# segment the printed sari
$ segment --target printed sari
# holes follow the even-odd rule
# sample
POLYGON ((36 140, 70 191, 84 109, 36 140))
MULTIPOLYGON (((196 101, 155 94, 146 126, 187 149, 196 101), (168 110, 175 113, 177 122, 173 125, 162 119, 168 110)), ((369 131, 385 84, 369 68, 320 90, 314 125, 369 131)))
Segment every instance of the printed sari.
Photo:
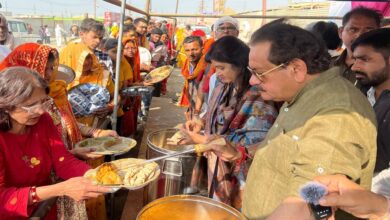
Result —
POLYGON ((219 135, 224 137, 227 143, 236 148, 241 148, 246 151, 248 156, 247 160, 240 163, 231 163, 220 160, 215 154, 211 152, 207 155, 208 163, 208 182, 210 197, 230 205, 239 210, 241 209, 241 197, 246 178, 247 173, 258 144, 264 139, 268 131, 276 118, 277 113, 273 106, 263 101, 256 87, 250 87, 239 101, 236 97, 236 90, 233 84, 226 84, 220 83, 214 90, 211 96, 205 119, 205 135, 219 135))

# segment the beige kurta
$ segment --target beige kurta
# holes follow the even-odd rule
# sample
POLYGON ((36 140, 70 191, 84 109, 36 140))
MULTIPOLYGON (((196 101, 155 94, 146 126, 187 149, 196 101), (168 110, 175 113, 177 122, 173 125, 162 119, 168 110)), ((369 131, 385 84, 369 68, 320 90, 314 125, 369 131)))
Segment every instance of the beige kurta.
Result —
MULTIPOLYGON (((346 175, 369 190, 376 157, 376 128, 375 115, 366 97, 349 82, 340 76, 337 68, 333 68, 325 72, 321 73, 319 77, 308 83, 297 95, 291 103, 285 103, 282 107, 279 116, 263 142, 261 148, 256 153, 248 174, 243 203, 243 213, 250 219, 263 219, 272 213, 287 196, 299 196, 299 188, 308 181, 312 180, 316 175, 334 174, 338 173, 346 175)), ((351 219, 346 216, 338 219, 351 219)))

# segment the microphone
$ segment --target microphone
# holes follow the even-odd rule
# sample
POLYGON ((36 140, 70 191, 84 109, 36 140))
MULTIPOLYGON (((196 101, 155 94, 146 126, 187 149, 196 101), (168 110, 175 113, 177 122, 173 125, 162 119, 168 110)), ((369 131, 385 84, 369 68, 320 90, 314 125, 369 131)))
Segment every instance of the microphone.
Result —
POLYGON ((327 194, 327 191, 326 186, 320 183, 311 181, 307 183, 300 188, 300 195, 309 205, 314 216, 316 220, 326 219, 330 217, 332 215, 332 211, 331 207, 326 207, 319 205, 319 200, 327 194))

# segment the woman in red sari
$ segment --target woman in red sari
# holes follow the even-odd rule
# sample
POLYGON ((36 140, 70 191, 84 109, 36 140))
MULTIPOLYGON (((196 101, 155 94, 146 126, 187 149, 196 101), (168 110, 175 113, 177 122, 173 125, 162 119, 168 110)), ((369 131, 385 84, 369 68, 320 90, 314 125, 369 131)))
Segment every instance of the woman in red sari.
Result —
MULTIPOLYGON (((50 117, 46 112, 49 106, 47 93, 48 87, 45 81, 35 71, 22 67, 12 67, 0 72, 0 197, 0 213, 1 219, 26 219, 36 208, 40 202, 54 197, 66 195, 78 201, 98 196, 103 193, 110 192, 108 188, 93 185, 91 181, 81 177, 89 168, 87 164, 78 160, 67 151, 50 117), (51 171, 66 181, 51 185, 51 171)), ((56 219, 55 208, 52 208, 45 219, 56 219)))
MULTIPOLYGON (((75 144, 83 139, 83 137, 95 137, 112 135, 117 136, 116 132, 111 130, 104 130, 94 129, 77 122, 67 98, 66 81, 55 81, 57 73, 58 65, 58 54, 57 50, 48 46, 34 43, 26 43, 15 48, 5 59, 0 65, 0 70, 14 66, 22 66, 27 67, 37 72, 49 85, 50 91, 49 95, 52 100, 47 112, 49 113, 67 149, 76 156, 82 159, 89 159, 101 156, 91 153, 94 148, 74 148, 75 144)), ((84 203, 77 203, 65 197, 60 197, 57 202, 59 218, 70 220, 76 220, 87 219, 84 203)))
POLYGON ((56 78, 58 66, 58 54, 57 50, 48 46, 34 43, 25 43, 15 48, 4 60, 0 65, 0 70, 14 66, 22 66, 27 67, 37 72, 49 84, 50 90, 49 96, 52 98, 54 103, 49 110, 49 112, 52 117, 54 123, 59 131, 68 150, 84 159, 94 156, 87 152, 79 151, 79 149, 74 149, 74 145, 85 137, 117 136, 116 132, 111 130, 105 130, 93 129, 80 123, 77 123, 67 98, 66 82, 55 80, 56 78))

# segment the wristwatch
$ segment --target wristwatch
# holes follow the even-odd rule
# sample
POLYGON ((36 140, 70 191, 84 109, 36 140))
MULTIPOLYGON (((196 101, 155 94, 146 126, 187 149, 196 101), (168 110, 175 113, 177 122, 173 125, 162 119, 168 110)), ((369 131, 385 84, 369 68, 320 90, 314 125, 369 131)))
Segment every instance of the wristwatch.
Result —
POLYGON ((309 203, 309 206, 315 218, 315 220, 320 220, 327 219, 332 216, 332 208, 330 207, 318 205, 315 205, 311 203, 309 203))

